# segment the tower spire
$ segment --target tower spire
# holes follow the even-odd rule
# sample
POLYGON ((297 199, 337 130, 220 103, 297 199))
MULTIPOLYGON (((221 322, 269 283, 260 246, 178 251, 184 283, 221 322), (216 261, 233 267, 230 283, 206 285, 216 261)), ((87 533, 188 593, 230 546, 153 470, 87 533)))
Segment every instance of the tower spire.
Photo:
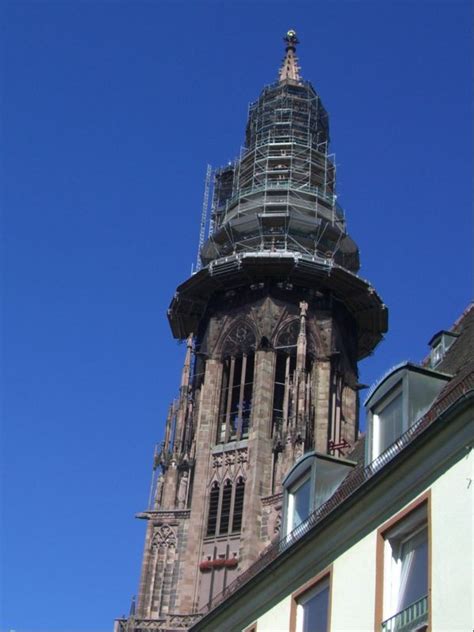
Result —
POLYGON ((300 70, 298 63, 298 59, 296 55, 296 46, 299 42, 296 33, 293 29, 289 29, 283 39, 285 43, 285 50, 286 54, 279 72, 279 81, 282 82, 288 80, 299 82, 301 81, 300 70))

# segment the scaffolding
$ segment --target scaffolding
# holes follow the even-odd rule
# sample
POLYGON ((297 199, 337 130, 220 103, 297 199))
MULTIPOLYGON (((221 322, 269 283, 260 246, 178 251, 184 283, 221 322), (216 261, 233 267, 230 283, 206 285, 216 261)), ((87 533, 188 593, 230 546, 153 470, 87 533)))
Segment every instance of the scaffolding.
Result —
POLYGON ((200 270, 202 265, 201 258, 201 252, 205 241, 208 215, 210 187, 211 185, 212 167, 208 163, 206 171, 205 184, 201 217, 199 241, 196 265, 196 271, 200 270))
POLYGON ((237 160, 215 172, 209 237, 206 243, 200 243, 201 262, 206 265, 214 259, 244 252, 279 251, 297 251, 310 256, 330 259, 353 271, 358 271, 358 249, 347 234, 343 212, 338 204, 335 191, 336 169, 333 155, 329 153, 329 126, 327 113, 314 89, 309 82, 282 81, 264 89, 258 101, 250 105, 246 134, 246 147, 237 160))

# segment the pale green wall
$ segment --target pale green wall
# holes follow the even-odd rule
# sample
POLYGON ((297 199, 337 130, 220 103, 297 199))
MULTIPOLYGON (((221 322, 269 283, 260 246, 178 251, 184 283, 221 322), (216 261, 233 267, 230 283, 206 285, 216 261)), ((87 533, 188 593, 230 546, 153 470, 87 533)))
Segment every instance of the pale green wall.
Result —
POLYGON ((373 630, 375 596, 375 570, 376 532, 374 531, 349 549, 337 559, 333 566, 332 595, 332 604, 331 629, 335 631, 365 631, 373 630))
POLYGON ((268 611, 261 617, 258 619, 257 632, 288 632, 289 628, 290 612, 291 597, 288 596, 268 611))
POLYGON ((432 485, 432 624, 433 632, 471 632, 474 628, 474 586, 473 582, 474 568, 473 556, 474 540, 474 515, 473 511, 474 487, 474 451, 470 451, 432 485))

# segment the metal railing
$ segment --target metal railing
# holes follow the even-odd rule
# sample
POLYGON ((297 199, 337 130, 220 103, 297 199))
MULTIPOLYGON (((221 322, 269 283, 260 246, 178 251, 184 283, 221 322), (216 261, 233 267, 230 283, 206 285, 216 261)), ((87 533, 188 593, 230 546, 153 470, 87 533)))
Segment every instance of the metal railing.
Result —
POLYGON ((115 620, 114 628, 114 632, 171 632, 186 631, 201 619, 203 615, 197 614, 176 614, 170 613, 159 619, 144 618, 136 617, 132 615, 127 618, 122 618, 115 620))
POLYGON ((382 632, 414 632, 424 625, 428 623, 428 597, 424 596, 400 612, 383 622, 381 628, 382 632))

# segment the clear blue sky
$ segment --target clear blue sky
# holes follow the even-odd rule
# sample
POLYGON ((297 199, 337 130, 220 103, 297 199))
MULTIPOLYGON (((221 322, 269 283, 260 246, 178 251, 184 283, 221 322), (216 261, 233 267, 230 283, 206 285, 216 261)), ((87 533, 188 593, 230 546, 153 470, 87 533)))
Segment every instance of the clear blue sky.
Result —
POLYGON ((281 37, 290 26, 299 32, 302 74, 316 86, 331 116, 332 149, 336 151, 340 200, 346 211, 349 229, 361 248, 362 275, 371 281, 390 308, 390 331, 373 356, 361 364, 361 382, 370 383, 397 361, 423 358, 432 333, 450 326, 472 297, 472 11, 470 1, 420 1, 196 2, 59 0, 55 2, 11 0, 1 4, 2 78, 3 343, 2 504, 2 632, 104 632, 111 629, 114 617, 128 611, 130 596, 137 591, 145 525, 132 517, 147 504, 154 443, 160 441, 167 405, 177 391, 184 349, 171 339, 165 312, 176 286, 188 276, 196 252, 206 163, 219 166, 236 156, 242 143, 248 105, 275 76, 283 53, 281 37))

